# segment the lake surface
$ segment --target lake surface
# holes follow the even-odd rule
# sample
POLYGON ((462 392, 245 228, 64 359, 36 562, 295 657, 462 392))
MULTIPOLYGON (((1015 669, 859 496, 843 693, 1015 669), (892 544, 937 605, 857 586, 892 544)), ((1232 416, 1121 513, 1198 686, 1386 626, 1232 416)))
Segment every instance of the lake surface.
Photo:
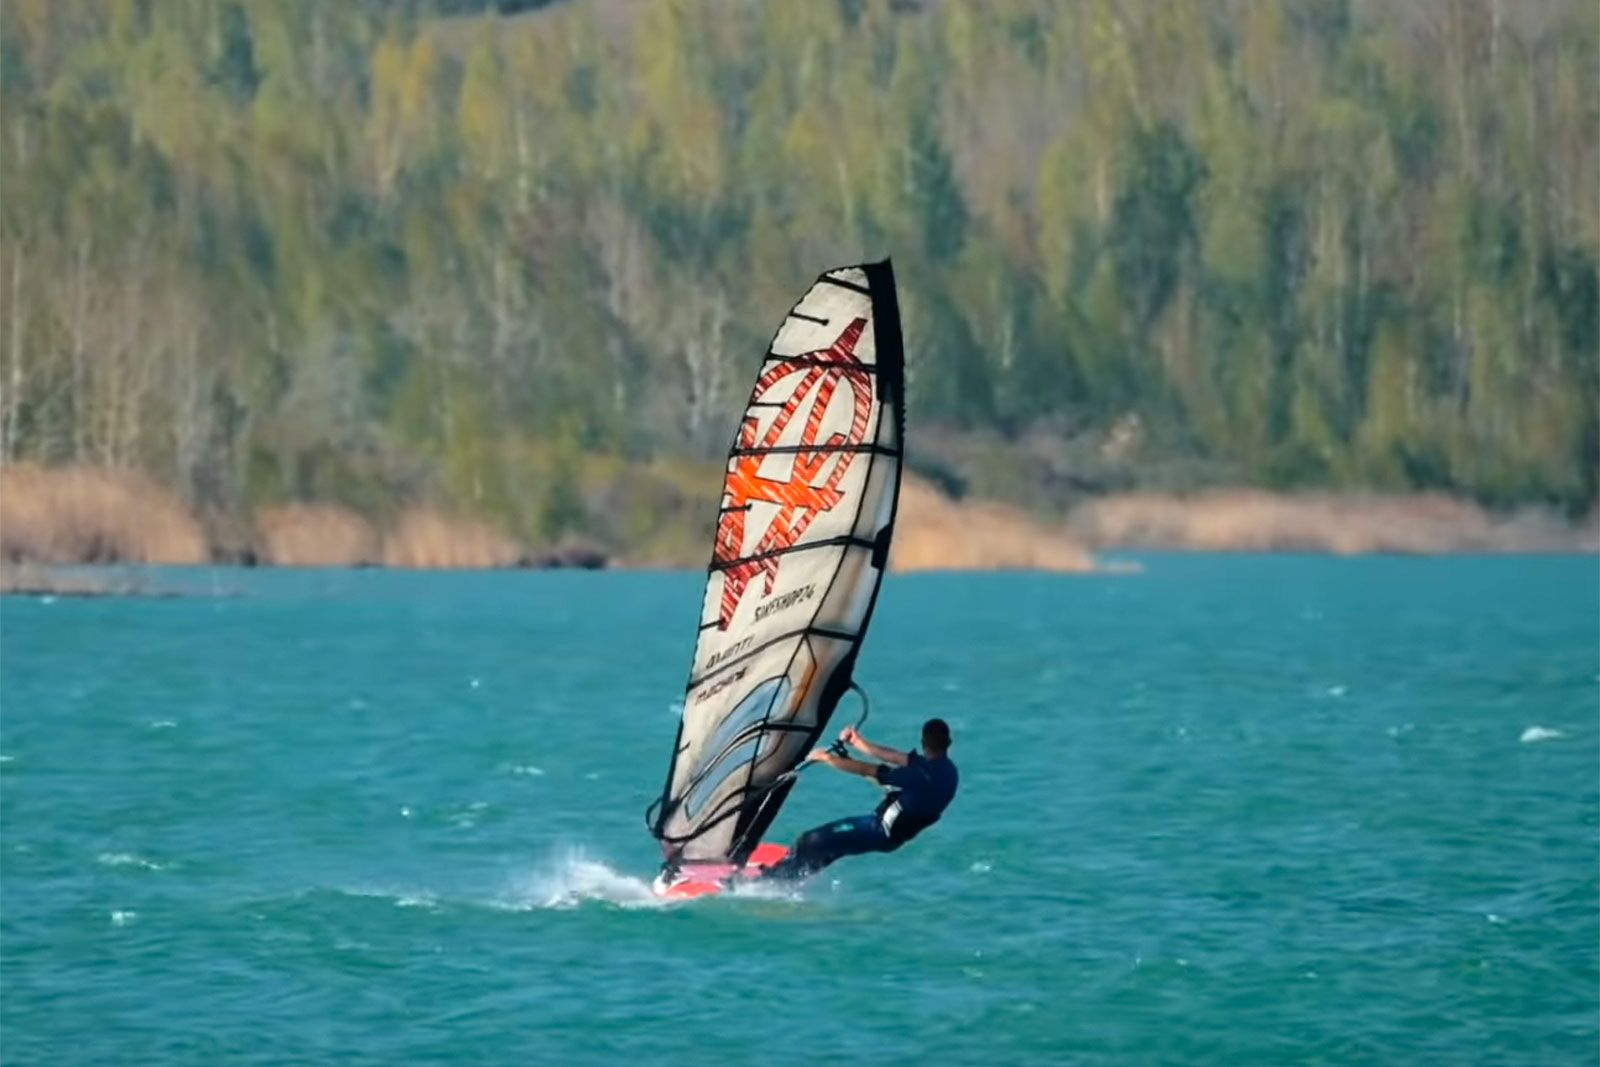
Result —
MULTIPOLYGON (((1594 1064, 1600 1056, 1600 748, 1600 566, 1594 558, 1353 559, 1150 556, 1132 576, 934 575, 890 578, 857 675, 875 697, 868 736, 905 747, 930 713, 951 721, 963 790, 941 824, 895 855, 846 859, 796 894, 767 893, 660 906, 647 893, 658 855, 641 818, 662 784, 703 581, 693 574, 166 571, 154 582, 207 594, 186 599, 3 600, 0 617, 0 1056, 6 1064, 719 1064, 1594 1064)), ((773 830, 777 839, 876 803, 871 786, 819 768, 809 772, 773 830)))

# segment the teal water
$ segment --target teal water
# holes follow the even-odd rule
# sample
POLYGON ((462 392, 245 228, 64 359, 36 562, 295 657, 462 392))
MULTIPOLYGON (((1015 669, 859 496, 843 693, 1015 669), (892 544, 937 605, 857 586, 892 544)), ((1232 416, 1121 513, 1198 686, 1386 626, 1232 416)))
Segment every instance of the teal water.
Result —
MULTIPOLYGON (((162 600, 4 600, 0 612, 0 1058, 7 1064, 537 1064, 830 1062, 992 1064, 1590 1064, 1600 1059, 1598 562, 1589 558, 1355 559, 1154 557, 1137 576, 948 575, 891 578, 858 675, 875 696, 869 737, 905 745, 928 713, 951 720, 964 789, 942 823, 897 855, 845 860, 800 892, 656 906, 645 888, 657 860, 641 812, 661 786, 701 583, 693 574, 165 573, 158 582, 229 595, 162 600)), ((872 806, 871 787, 818 768, 795 794, 773 836, 872 806)))

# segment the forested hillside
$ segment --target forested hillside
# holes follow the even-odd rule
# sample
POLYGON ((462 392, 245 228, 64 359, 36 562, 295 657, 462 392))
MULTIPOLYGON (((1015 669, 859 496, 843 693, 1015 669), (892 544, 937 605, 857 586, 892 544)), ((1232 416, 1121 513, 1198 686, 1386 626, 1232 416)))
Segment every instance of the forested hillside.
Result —
POLYGON ((1024 497, 1039 454, 1080 454, 1135 486, 1142 470, 1181 470, 1180 480, 1288 487, 1450 490, 1492 505, 1547 501, 1576 514, 1594 506, 1597 464, 1598 14, 1590 0, 1236 0, 1187 5, 1150 0, 824 0, 554 4, 8 0, 0 9, 0 459, 136 466, 216 512, 293 500, 341 502, 373 515, 422 498, 539 539, 607 524, 611 539, 647 538, 659 510, 698 484, 689 467, 719 453, 766 337, 794 298, 823 267, 893 254, 903 293, 914 438, 947 482, 1024 497), (985 441, 981 463, 947 446, 985 441))

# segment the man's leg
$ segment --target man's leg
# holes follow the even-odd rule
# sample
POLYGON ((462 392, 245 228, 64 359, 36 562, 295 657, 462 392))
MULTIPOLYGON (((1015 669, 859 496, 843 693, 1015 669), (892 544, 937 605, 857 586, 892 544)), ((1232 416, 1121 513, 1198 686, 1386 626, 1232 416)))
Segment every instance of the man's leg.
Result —
POLYGON ((811 829, 802 834, 786 858, 767 870, 767 877, 799 879, 813 874, 845 856, 885 850, 888 840, 876 815, 869 814, 835 821, 811 829))

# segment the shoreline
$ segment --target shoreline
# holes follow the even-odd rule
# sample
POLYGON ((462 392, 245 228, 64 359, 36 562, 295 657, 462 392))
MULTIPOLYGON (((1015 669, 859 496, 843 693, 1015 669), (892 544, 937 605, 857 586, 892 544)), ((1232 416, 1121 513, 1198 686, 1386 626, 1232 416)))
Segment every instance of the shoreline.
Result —
MULTIPOLYGON (((415 574, 586 571, 645 574, 705 574, 704 565, 615 562, 602 567, 512 566, 417 567, 380 564, 268 564, 220 560, 197 563, 101 563, 33 564, 0 563, 0 598, 94 599, 99 598, 154 599, 243 596, 237 589, 204 590, 159 584, 160 572, 197 570, 237 572, 256 571, 315 573, 386 571, 415 574)), ((1441 560, 1445 559, 1598 558, 1600 554, 1595 548, 1491 549, 1423 553, 1398 550, 1378 550, 1349 553, 1287 549, 1231 549, 1133 547, 1108 550, 1106 555, 1097 555, 1093 567, 1072 569, 1020 566, 963 566, 891 568, 890 576, 981 573, 1026 573, 1105 577, 1143 574, 1147 570, 1142 560, 1126 558, 1128 554, 1147 556, 1299 557, 1304 558, 1441 560)))
POLYGON ((1107 496, 1081 504, 1068 516, 1068 526, 1095 550, 1410 556, 1552 554, 1600 554, 1600 510, 1592 510, 1584 521, 1572 522, 1547 509, 1529 506, 1505 513, 1492 512, 1472 501, 1437 493, 1385 494, 1366 492, 1328 492, 1280 493, 1251 488, 1223 488, 1184 494, 1137 492, 1107 496))
MULTIPOLYGON (((228 561, 183 564, 153 563, 0 564, 0 598, 89 599, 107 598, 164 600, 242 596, 237 589, 203 590, 158 584, 159 572, 184 570, 261 571, 317 573, 380 571, 417 574, 602 571, 626 574, 705 574, 705 566, 620 562, 603 567, 507 566, 416 567, 362 564, 253 564, 228 561)), ((1144 574, 1144 561, 1126 558, 1126 553, 1147 556, 1298 557, 1302 558, 1442 560, 1446 559, 1597 558, 1600 553, 1592 549, 1469 550, 1427 553, 1380 550, 1356 553, 1270 549, 1129 548, 1112 550, 1112 558, 1097 557, 1094 568, 1065 570, 1040 567, 962 566, 891 569, 890 577, 921 575, 988 573, 1022 573, 1104 577, 1144 574)))
MULTIPOLYGON (((711 532, 651 544, 610 546, 574 534, 531 546, 488 521, 417 502, 379 521, 331 503, 297 503, 261 508, 252 515, 200 516, 176 494, 137 472, 17 465, 0 470, 0 592, 22 595, 160 595, 86 579, 58 580, 60 569, 119 565, 502 570, 561 569, 704 570, 702 552, 711 532)), ((1103 557, 1128 552, 1313 554, 1322 555, 1600 555, 1600 511, 1578 524, 1537 507, 1496 514, 1471 501, 1439 494, 1280 493, 1248 488, 1215 489, 1187 494, 1136 492, 1090 498, 1056 519, 996 501, 953 498, 923 479, 909 475, 904 483, 890 568, 894 572, 1005 570, 1094 574, 1129 569, 1127 562, 1103 557)))

